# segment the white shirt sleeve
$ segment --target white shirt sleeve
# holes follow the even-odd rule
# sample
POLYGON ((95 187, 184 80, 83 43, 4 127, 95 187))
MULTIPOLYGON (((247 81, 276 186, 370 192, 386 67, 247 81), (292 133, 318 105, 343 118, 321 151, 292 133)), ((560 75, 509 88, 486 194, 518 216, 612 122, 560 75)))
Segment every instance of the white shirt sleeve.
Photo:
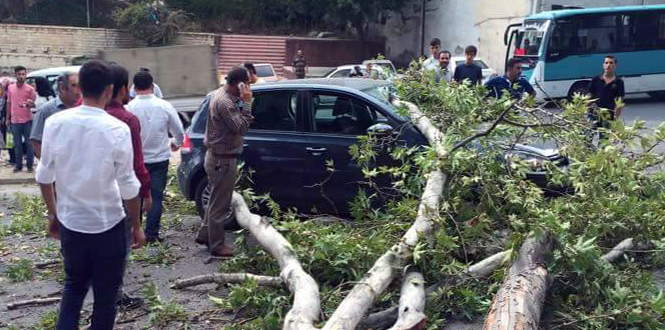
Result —
POLYGON ((119 135, 119 140, 114 151, 114 158, 115 176, 120 192, 121 198, 124 200, 128 200, 137 196, 139 192, 140 183, 136 177, 133 166, 133 150, 130 132, 128 127, 123 127, 119 135))
POLYGON ((53 136, 54 127, 47 122, 44 129, 43 137, 44 137, 41 149, 41 157, 36 170, 35 179, 38 183, 47 184, 55 182, 56 177, 55 166, 55 156, 53 153, 53 148, 51 144, 56 141, 58 141, 57 137, 53 136))
POLYGON ((169 117, 169 129, 174 139, 174 144, 178 147, 182 146, 184 139, 184 129, 180 119, 174 107, 168 102, 167 112, 169 117))
POLYGON ((159 86, 157 84, 153 84, 154 88, 153 89, 153 94, 157 97, 161 99, 163 99, 163 95, 161 90, 159 86))
POLYGON ((136 97, 136 93, 135 86, 132 84, 129 91, 129 97, 132 98, 132 99, 136 97))

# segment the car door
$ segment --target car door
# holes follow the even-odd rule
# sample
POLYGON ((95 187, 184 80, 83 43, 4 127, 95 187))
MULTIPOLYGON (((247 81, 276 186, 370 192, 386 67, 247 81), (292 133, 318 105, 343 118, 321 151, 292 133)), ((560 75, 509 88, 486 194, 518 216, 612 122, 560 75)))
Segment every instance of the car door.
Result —
POLYGON ((388 122, 387 118, 369 103, 351 94, 329 91, 311 90, 307 95, 306 99, 309 128, 308 143, 306 149, 310 158, 307 175, 303 177, 305 181, 305 198, 311 201, 319 211, 339 213, 348 211, 348 203, 353 200, 365 180, 360 167, 352 158, 349 152, 349 148, 358 142, 358 136, 366 134, 368 128, 377 122, 388 122), (331 161, 335 171, 328 170, 331 161))
POLYGON ((254 91, 254 100, 252 106, 252 112, 254 119, 245 138, 245 146, 242 157, 246 164, 246 169, 251 169, 253 185, 258 193, 270 193, 273 198, 286 205, 291 205, 302 198, 303 188, 302 172, 310 160, 307 152, 302 112, 302 93, 295 89, 287 90, 279 90, 254 91))

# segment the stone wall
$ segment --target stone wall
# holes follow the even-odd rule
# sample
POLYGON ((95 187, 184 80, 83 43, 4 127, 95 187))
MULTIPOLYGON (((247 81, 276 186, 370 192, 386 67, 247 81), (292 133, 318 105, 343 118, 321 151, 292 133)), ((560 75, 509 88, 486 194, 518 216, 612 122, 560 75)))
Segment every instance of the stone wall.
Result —
MULTIPOLYGON (((145 43, 135 38, 127 31, 110 29, 33 25, 9 24, 0 24, 0 69, 9 69, 20 64, 31 70, 69 65, 71 65, 73 59, 83 56, 91 58, 96 57, 99 51, 143 47, 145 43)), ((216 34, 196 33, 181 33, 174 44, 180 45, 193 45, 202 44, 214 46, 218 44, 216 34)))

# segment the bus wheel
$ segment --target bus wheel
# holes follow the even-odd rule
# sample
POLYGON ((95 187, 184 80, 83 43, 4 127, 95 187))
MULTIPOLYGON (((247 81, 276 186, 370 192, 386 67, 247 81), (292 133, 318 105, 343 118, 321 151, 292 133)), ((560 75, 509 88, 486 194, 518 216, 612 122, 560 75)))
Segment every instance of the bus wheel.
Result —
POLYGON ((585 81, 579 81, 575 83, 574 83, 570 89, 568 94, 568 98, 571 102, 573 100, 575 93, 584 94, 588 91, 587 90, 589 82, 585 81))
POLYGON ((648 95, 653 98, 661 101, 665 101, 665 91, 655 91, 653 92, 648 92, 648 95))

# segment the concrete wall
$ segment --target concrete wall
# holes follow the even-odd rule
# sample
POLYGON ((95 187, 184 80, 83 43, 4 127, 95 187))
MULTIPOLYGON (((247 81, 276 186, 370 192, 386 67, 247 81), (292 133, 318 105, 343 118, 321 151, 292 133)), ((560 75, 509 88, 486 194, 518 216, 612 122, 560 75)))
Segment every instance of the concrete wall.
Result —
POLYGON ((214 45, 188 45, 186 46, 178 46, 126 49, 99 51, 99 58, 120 63, 130 71, 130 80, 140 67, 149 68, 156 82, 167 98, 190 95, 203 95, 218 86, 217 80, 216 49, 214 45))

